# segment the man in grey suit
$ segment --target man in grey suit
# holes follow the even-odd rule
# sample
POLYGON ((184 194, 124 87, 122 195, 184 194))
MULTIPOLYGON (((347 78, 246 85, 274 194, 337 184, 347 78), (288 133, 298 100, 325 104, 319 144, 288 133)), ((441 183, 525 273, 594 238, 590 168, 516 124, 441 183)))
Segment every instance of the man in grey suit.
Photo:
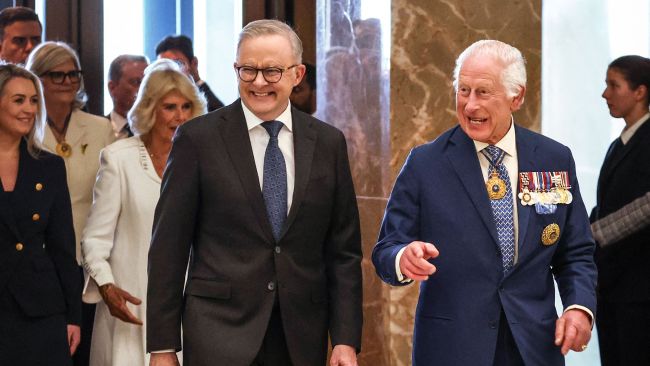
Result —
POLYGON ((261 20, 247 24, 240 34, 235 70, 239 81, 240 101, 188 122, 178 129, 163 179, 160 199, 156 210, 149 259, 147 326, 147 351, 152 353, 151 366, 178 365, 174 351, 181 350, 181 328, 184 366, 209 365, 325 365, 329 333, 333 347, 330 365, 357 365, 356 354, 360 350, 362 317, 361 249, 358 213, 344 136, 340 131, 292 107, 289 101, 291 90, 304 77, 305 67, 301 64, 302 44, 290 26, 275 20, 261 20), (189 265, 186 284, 184 275, 189 265))

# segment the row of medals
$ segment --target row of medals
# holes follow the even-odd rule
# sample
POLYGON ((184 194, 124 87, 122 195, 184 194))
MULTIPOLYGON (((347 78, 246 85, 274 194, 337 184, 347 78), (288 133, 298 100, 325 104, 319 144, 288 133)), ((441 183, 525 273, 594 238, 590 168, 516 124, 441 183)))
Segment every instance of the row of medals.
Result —
MULTIPOLYGON (((527 188, 523 188, 522 192, 517 195, 521 201, 522 205, 535 205, 536 203, 545 204, 570 204, 573 198, 571 193, 567 188, 561 187, 554 187, 549 190, 541 190, 531 191, 527 188)), ((498 177, 498 173, 492 173, 486 184, 488 195, 491 200, 501 200, 505 195, 507 190, 505 181, 498 177)), ((542 242, 545 246, 549 246, 555 244, 559 238, 560 234, 559 224, 553 223, 544 228, 541 237, 542 242)))
MULTIPOLYGON (((545 189, 539 189, 531 191, 525 186, 518 195, 518 197, 521 201, 522 205, 534 205, 538 203, 543 204, 570 204, 573 198, 571 193, 566 187, 554 187, 547 190, 545 189)), ((505 181, 498 177, 498 173, 493 172, 486 183, 487 192, 491 200, 501 200, 505 195, 507 190, 505 181)))

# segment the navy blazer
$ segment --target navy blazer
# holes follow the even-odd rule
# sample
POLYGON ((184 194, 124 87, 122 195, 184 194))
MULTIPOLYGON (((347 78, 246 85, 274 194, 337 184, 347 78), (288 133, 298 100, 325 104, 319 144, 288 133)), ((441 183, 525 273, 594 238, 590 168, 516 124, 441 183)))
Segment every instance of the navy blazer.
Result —
POLYGON ((457 125, 432 142, 414 149, 399 174, 388 203, 378 242, 373 252, 372 260, 381 279, 392 285, 404 285, 396 279, 395 261, 398 251, 414 240, 432 242, 441 254, 431 262, 437 266, 437 272, 420 285, 420 295, 416 311, 413 347, 413 365, 454 365, 493 366, 501 310, 505 313, 525 365, 564 365, 564 359, 554 341, 555 322, 557 318, 555 306, 553 276, 557 281, 564 306, 583 305, 595 313, 596 306, 595 293, 596 271, 593 259, 594 245, 585 208, 579 192, 572 155, 568 148, 550 139, 515 125, 519 171, 568 171, 572 185, 573 203, 558 206, 554 214, 538 214, 533 206, 522 206, 518 199, 518 261, 504 277, 497 235, 497 231, 474 143, 457 125), (544 246, 541 239, 544 228, 551 223, 559 224, 561 237, 554 245, 544 246))
POLYGON ((81 312, 81 278, 79 268, 75 259, 75 241, 72 219, 70 198, 66 181, 66 172, 63 160, 57 156, 41 150, 38 160, 28 153, 25 141, 21 141, 19 166, 15 188, 12 194, 0 190, 0 296, 10 294, 25 314, 31 317, 39 317, 64 313, 68 324, 80 324, 81 312))

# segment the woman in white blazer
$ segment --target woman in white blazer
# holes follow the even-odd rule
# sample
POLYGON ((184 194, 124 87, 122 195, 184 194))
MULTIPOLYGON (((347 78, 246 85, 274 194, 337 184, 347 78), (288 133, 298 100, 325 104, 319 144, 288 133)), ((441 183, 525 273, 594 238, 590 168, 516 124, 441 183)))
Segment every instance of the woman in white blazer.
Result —
POLYGON ((147 260, 155 207, 158 201, 162 174, 172 145, 172 138, 176 128, 189 119, 205 113, 206 109, 205 100, 192 81, 184 75, 176 64, 168 60, 158 60, 145 69, 145 76, 138 93, 137 99, 129 114, 129 123, 135 136, 114 143, 102 151, 100 167, 94 190, 94 200, 82 240, 82 251, 85 269, 90 275, 84 290, 84 302, 98 302, 91 347, 90 364, 94 366, 125 365, 149 365, 149 358, 145 351, 145 327, 141 327, 146 314, 147 260))
POLYGON ((81 111, 87 99, 85 92, 81 67, 77 54, 71 47, 62 42, 43 42, 32 51, 27 61, 26 67, 41 79, 47 114, 47 126, 39 142, 47 149, 61 156, 65 163, 72 207, 74 229, 76 241, 76 260, 81 263, 80 241, 92 201, 92 192, 99 165, 99 152, 115 140, 110 123, 106 118, 81 111))

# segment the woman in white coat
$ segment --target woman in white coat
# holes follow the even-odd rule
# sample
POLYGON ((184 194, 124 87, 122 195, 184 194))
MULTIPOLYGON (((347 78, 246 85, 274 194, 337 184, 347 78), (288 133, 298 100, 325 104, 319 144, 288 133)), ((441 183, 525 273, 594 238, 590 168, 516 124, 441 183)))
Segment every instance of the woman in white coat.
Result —
POLYGON ((101 154, 100 168, 94 190, 94 200, 82 240, 83 264, 89 275, 84 291, 84 302, 98 302, 91 344, 90 364, 96 366, 123 365, 149 365, 149 358, 145 351, 145 329, 142 325, 146 315, 147 260, 155 207, 159 197, 161 179, 172 144, 172 138, 177 127, 189 119, 206 112, 205 99, 190 79, 184 75, 174 62, 167 60, 158 60, 145 69, 145 76, 138 93, 137 99, 129 114, 129 123, 135 136, 118 141, 104 149, 101 154))

